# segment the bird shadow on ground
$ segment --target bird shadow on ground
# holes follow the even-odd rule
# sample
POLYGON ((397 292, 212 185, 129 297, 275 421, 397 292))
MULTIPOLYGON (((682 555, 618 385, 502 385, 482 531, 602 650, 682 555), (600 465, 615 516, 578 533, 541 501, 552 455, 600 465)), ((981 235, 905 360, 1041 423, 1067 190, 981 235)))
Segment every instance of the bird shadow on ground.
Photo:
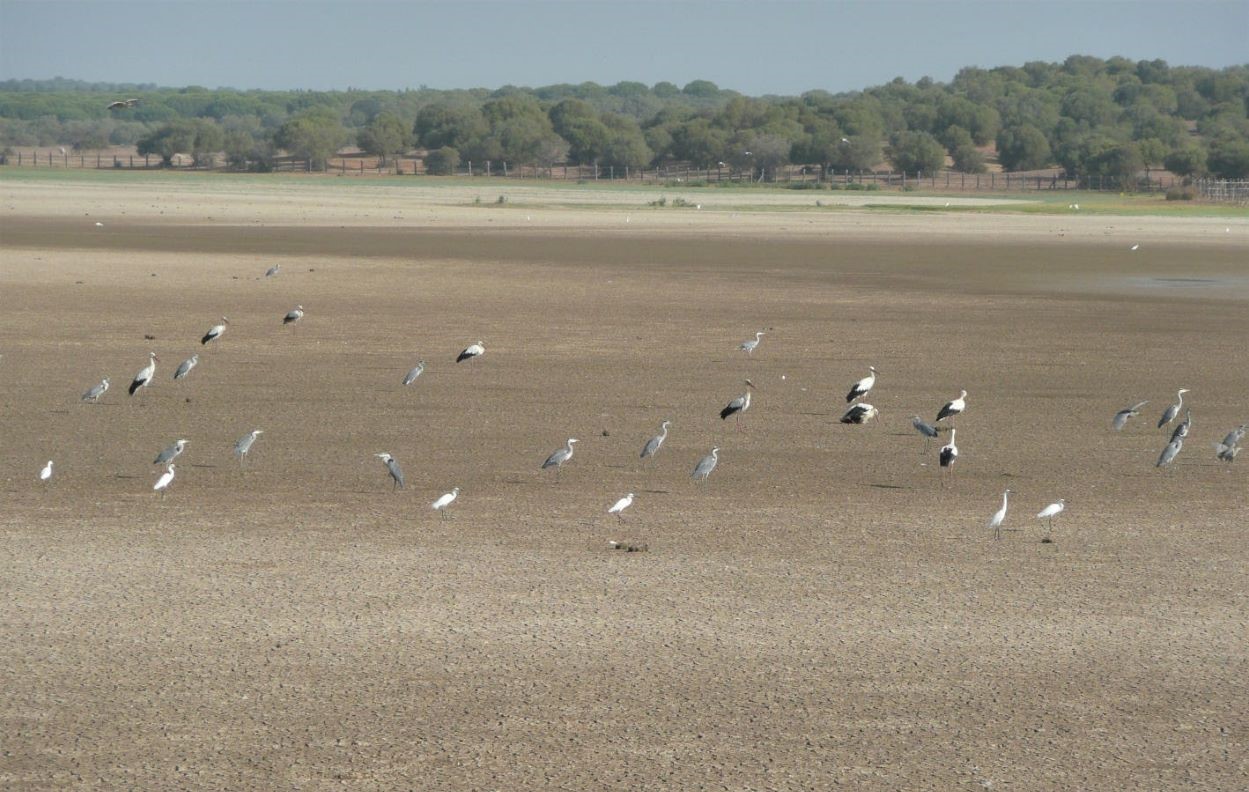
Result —
POLYGON ((869 484, 870 487, 879 489, 896 490, 905 490, 912 489, 912 487, 899 485, 872 483, 874 484, 869 484))

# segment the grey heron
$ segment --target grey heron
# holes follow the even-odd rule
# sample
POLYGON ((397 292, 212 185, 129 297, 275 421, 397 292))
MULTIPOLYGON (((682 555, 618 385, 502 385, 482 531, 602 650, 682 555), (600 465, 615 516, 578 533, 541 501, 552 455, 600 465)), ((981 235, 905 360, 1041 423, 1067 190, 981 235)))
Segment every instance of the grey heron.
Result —
POLYGON ((136 374, 129 388, 129 395, 132 396, 140 389, 149 386, 155 374, 157 358, 156 352, 150 352, 149 363, 136 374))
POLYGON ((483 342, 479 340, 463 349, 456 358, 457 363, 472 359, 483 354, 485 350, 483 342))
POLYGON ((754 339, 749 339, 743 342, 738 346, 739 350, 747 352, 748 355, 752 354, 759 344, 762 336, 767 333, 764 331, 760 331, 755 334, 754 339))
MULTIPOLYGON (((956 429, 951 429, 950 442, 939 449, 939 464, 942 469, 952 468, 958 456, 959 452, 955 441, 956 433, 956 429)), ((942 482, 944 487, 944 478, 942 482)))
POLYGON ((872 405, 864 402, 860 402, 853 405, 846 411, 840 419, 840 423, 847 424, 863 424, 878 416, 879 410, 872 405))
POLYGON ((183 453, 188 442, 186 439, 179 439, 174 443, 159 452, 152 464, 157 465, 171 462, 183 453))
POLYGON ((189 358, 183 361, 177 368, 172 379, 178 380, 187 376, 194 367, 198 366, 198 354, 194 354, 189 358))
POLYGON ((735 398, 728 403, 720 412, 720 416, 723 421, 732 415, 737 415, 740 421, 740 415, 749 409, 751 404, 751 393, 755 386, 748 378, 745 382, 747 389, 742 395, 735 398))
POLYGON ((404 488, 404 480, 402 472, 396 460, 388 453, 383 452, 374 455, 382 460, 386 466, 390 475, 393 480, 393 485, 392 489, 404 488))
POLYGON ((41 470, 39 475, 40 481, 48 481, 52 477, 54 464, 52 460, 49 460, 41 470))
POLYGON ((109 378, 105 378, 100 382, 92 387, 82 395, 81 400, 85 402, 93 403, 97 403, 100 398, 106 393, 110 386, 109 378))
POLYGON ((1001 507, 994 513, 987 525, 994 530, 994 540, 1001 539, 1001 526, 1007 514, 1008 506, 1008 498, 1011 491, 1009 488, 1004 491, 1001 507))
POLYGON ((965 410, 967 391, 961 389, 959 397, 946 403, 940 410, 936 418, 936 422, 959 415, 965 410))
POLYGON ((1048 505, 1036 515, 1037 519, 1043 519, 1047 521, 1048 531, 1052 533, 1052 520, 1064 511, 1065 507, 1065 499, 1061 499, 1048 505))
POLYGON ((853 385, 846 396, 846 402, 850 403, 858 399, 866 396, 873 388, 877 377, 877 371, 874 367, 869 366, 869 375, 860 380, 853 385))
POLYGON ((615 514, 618 519, 622 519, 622 513, 632 505, 635 497, 634 493, 629 493, 615 502, 608 510, 608 514, 615 514))
POLYGON ((641 451, 640 458, 645 459, 652 457, 659 451, 666 439, 671 421, 666 420, 662 421, 659 433, 648 440, 641 451))
POLYGON ((201 345, 206 345, 211 342, 218 340, 224 333, 227 329, 229 322, 228 318, 223 316, 220 323, 210 328, 204 335, 201 340, 201 345))
POLYGON ((300 321, 304 316, 304 310, 302 305, 297 305, 294 309, 290 310, 283 318, 283 325, 291 325, 300 321))
POLYGON ((1183 438, 1176 438, 1169 443, 1161 453, 1155 467, 1161 468, 1171 464, 1181 450, 1183 445, 1183 438))
POLYGON ((404 376, 402 383, 405 387, 411 385, 422 374, 425 369, 426 363, 422 360, 404 376))
POLYGON ((1156 428, 1160 429, 1168 424, 1178 416, 1179 412, 1183 406, 1183 394, 1189 392, 1189 389, 1181 388, 1177 393, 1177 402, 1168 406, 1160 418, 1156 428))
POLYGON ((1185 418, 1181 423, 1177 424, 1171 436, 1170 440, 1182 439, 1187 437, 1190 431, 1192 422, 1191 409, 1187 409, 1185 418))
POLYGON ((1238 445, 1249 429, 1249 425, 1242 424, 1238 427, 1230 431, 1223 439, 1221 445, 1232 447, 1238 445))
POLYGON ((702 458, 697 464, 691 475, 694 480, 699 481, 706 480, 718 464, 718 455, 719 447, 714 447, 710 453, 702 458))
POLYGON ((446 510, 457 498, 460 491, 460 487, 454 487, 452 491, 444 494, 431 504, 431 508, 439 513, 444 520, 448 516, 446 510))
POLYGON ((279 274, 280 268, 280 264, 275 264, 267 269, 264 275, 265 278, 270 278, 275 276, 279 274))
POLYGON ((918 414, 911 416, 911 423, 915 430, 927 438, 923 454, 928 451, 932 439, 938 437, 939 433, 937 428, 927 423, 918 414))
POLYGON ((1121 431, 1129 419, 1138 416, 1141 409, 1150 402, 1146 400, 1120 410, 1114 417, 1113 422, 1113 428, 1117 431, 1121 431))
POLYGON ((556 472, 556 480, 559 481, 559 475, 563 465, 571 459, 574 453, 574 444, 580 441, 575 438, 569 438, 566 443, 565 447, 557 450, 549 455, 540 468, 544 469, 555 468, 556 472))
POLYGON ((1229 463, 1234 462, 1241 449, 1239 445, 1224 443, 1214 443, 1217 459, 1229 463))
POLYGON ((240 466, 242 467, 249 452, 256 441, 263 432, 263 430, 255 429, 242 437, 234 443, 233 454, 239 458, 240 466))
POLYGON ((161 497, 163 498, 167 489, 175 478, 175 464, 171 462, 168 465, 165 472, 159 478, 152 489, 161 493, 161 497))

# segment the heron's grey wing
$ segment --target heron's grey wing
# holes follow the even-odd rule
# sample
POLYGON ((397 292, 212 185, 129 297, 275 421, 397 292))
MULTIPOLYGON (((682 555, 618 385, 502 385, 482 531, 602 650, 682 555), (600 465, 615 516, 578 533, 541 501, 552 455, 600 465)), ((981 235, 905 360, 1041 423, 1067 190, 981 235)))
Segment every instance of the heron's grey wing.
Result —
POLYGON ((1117 431, 1122 430, 1126 423, 1133 413, 1133 409, 1125 409, 1116 414, 1113 420, 1113 428, 1117 431))
POLYGON ((651 456, 657 451, 660 445, 660 438, 657 436, 650 439, 645 445, 640 456, 644 458, 651 456))
POLYGON ((541 469, 546 469, 550 467, 555 466, 561 463, 565 457, 565 451, 562 449, 551 454, 544 462, 541 469))
POLYGON ((387 466, 392 476, 398 483, 400 487, 404 487, 404 480, 402 472, 397 462, 393 458, 387 462, 387 466))

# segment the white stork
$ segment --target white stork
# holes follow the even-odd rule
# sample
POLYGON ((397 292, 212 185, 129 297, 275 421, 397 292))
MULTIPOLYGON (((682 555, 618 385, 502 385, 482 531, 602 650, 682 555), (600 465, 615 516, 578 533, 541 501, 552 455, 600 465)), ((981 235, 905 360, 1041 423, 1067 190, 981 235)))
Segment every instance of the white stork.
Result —
POLYGON ((967 395, 967 390, 961 390, 959 397, 946 403, 940 410, 936 419, 937 422, 960 414, 965 410, 966 404, 965 400, 967 395))
POLYGON ((456 358, 457 363, 463 362, 474 358, 484 354, 485 349, 482 341, 479 340, 462 350, 456 358))
POLYGON ((846 396, 846 402, 851 403, 857 399, 865 397, 873 388, 877 377, 877 370, 873 367, 869 366, 869 375, 860 380, 853 385, 846 396))
POLYGON ((140 389, 148 386, 153 379, 155 372, 158 358, 154 352, 150 352, 150 356, 149 363, 136 374, 129 388, 129 395, 132 396, 140 389))
POLYGON ((211 342, 219 339, 224 333, 229 325, 229 321, 227 317, 223 316, 220 323, 210 328, 204 335, 201 340, 201 345, 206 345, 211 342))

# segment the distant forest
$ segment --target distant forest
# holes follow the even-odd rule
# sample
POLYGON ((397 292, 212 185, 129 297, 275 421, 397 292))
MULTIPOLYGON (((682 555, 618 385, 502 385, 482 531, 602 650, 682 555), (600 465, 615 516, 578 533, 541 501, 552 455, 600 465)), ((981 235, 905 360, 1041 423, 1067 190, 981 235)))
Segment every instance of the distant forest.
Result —
POLYGON ((98 83, 61 79, 0 81, 0 149, 28 146, 68 145, 79 151, 132 145, 169 163, 177 153, 193 157, 196 163, 264 171, 283 154, 319 164, 350 145, 384 159, 417 151, 432 172, 449 172, 464 160, 546 166, 561 163, 637 168, 683 162, 699 168, 721 165, 766 173, 791 162, 836 171, 864 172, 885 164, 894 171, 931 173, 946 168, 977 174, 991 162, 1010 172, 1060 168, 1072 179, 1111 178, 1128 185, 1142 169, 1163 167, 1179 175, 1249 178, 1249 65, 1215 69, 1075 55, 1061 63, 1031 62, 1019 67, 964 68, 949 82, 896 80, 867 90, 836 94, 815 90, 796 96, 748 97, 701 79, 680 87, 672 83, 562 84, 537 88, 377 91, 263 91, 98 83), (106 109, 112 101, 139 99, 133 107, 106 109))

